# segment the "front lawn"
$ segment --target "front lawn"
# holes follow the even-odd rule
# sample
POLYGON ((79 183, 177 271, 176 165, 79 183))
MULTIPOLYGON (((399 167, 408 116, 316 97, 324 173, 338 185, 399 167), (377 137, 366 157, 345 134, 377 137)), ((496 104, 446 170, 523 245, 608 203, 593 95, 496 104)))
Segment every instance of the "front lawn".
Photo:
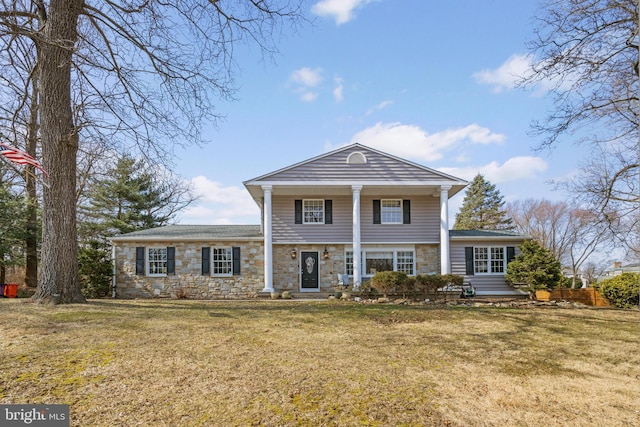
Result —
POLYGON ((529 307, 525 308, 371 305, 343 302, 260 301, 230 302, 94 300, 85 305, 41 306, 21 300, 0 300, 2 323, 0 330, 0 403, 69 403, 73 426, 320 426, 402 426, 630 426, 640 420, 640 313, 636 310, 529 307))

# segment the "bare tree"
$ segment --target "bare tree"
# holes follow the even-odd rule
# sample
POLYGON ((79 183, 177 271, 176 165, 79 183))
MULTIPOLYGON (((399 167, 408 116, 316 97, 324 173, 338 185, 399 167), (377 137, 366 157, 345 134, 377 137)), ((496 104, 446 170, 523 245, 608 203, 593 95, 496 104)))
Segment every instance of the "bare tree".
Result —
MULTIPOLYGON (((0 56, 0 83, 0 97, 3 101, 0 105, 0 130, 2 137, 7 139, 11 144, 24 150, 33 157, 37 157, 39 125, 38 114, 38 84, 36 68, 36 55, 33 43, 19 37, 14 38, 0 37, 0 51, 13 53, 0 56)), ((39 202, 35 176, 36 172, 34 166, 25 166, 27 172, 21 174, 27 199, 25 244, 25 284, 30 287, 36 288, 38 273, 38 210, 39 202)))
POLYGON ((603 222, 598 214, 589 210, 569 206, 567 202, 554 202, 547 200, 538 200, 528 199, 522 202, 512 202, 507 205, 506 210, 513 220, 519 232, 529 235, 550 251, 559 261, 572 269, 574 285, 581 266, 598 250, 602 250, 611 245, 611 233, 609 227, 603 222))
POLYGON ((587 284, 592 284, 596 282, 599 276, 603 274, 607 267, 606 263, 591 261, 587 261, 584 265, 582 269, 582 277, 589 283, 587 284))
MULTIPOLYGON (((553 83, 554 108, 546 118, 533 124, 534 132, 543 139, 537 149, 552 148, 566 136, 575 143, 589 146, 593 149, 580 174, 570 181, 563 183, 580 199, 580 203, 588 202, 592 209, 602 214, 602 219, 611 216, 619 219, 630 214, 637 219, 640 199, 640 87, 639 50, 639 0, 545 0, 541 8, 534 39, 531 44, 533 63, 532 73, 521 82, 525 87, 541 83, 553 83)), ((614 229, 622 240, 637 232, 637 223, 626 224, 626 232, 614 229)))
POLYGON ((234 46, 244 42, 256 44, 266 53, 275 52, 274 37, 286 22, 294 26, 302 19, 300 9, 302 0, 246 0, 230 2, 211 0, 187 0, 175 2, 108 0, 0 0, 0 37, 6 40, 23 37, 35 46, 39 87, 40 131, 43 163, 50 176, 49 187, 43 190, 43 236, 41 273, 35 299, 44 300, 54 297, 60 302, 84 302, 80 289, 77 260, 76 201, 76 179, 77 157, 81 134, 116 145, 130 153, 143 153, 154 160, 169 161, 172 144, 203 142, 199 125, 205 120, 215 123, 219 117, 213 106, 213 99, 231 99, 234 93, 233 74, 235 70, 234 46))

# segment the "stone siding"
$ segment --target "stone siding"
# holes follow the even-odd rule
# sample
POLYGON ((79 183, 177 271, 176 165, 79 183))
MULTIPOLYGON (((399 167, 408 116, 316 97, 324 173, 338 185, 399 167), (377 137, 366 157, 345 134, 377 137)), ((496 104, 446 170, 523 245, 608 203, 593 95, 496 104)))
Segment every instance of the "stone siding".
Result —
MULTIPOLYGON (((318 252, 319 274, 320 289, 315 293, 332 293, 335 289, 337 282, 337 274, 343 273, 345 269, 344 264, 344 245, 330 245, 326 246, 329 255, 329 259, 324 259, 323 254, 326 245, 304 245, 295 247, 291 245, 274 245, 273 250, 273 284, 274 290, 279 292, 288 291, 297 293, 300 292, 300 278, 301 274, 300 257, 300 252, 318 252), (291 250, 296 249, 296 259, 291 259, 291 250)), ((314 291, 308 291, 304 293, 314 293, 314 291)))
POLYGON ((422 274, 439 273, 441 272, 440 261, 440 246, 436 244, 430 245, 416 245, 416 274, 422 274))
POLYGON ((211 243, 205 242, 135 242, 119 243, 116 249, 116 298, 177 298, 200 299, 244 299, 257 297, 264 287, 263 243, 259 241, 240 242, 231 241, 211 243), (226 247, 239 246, 241 255, 240 274, 232 276, 206 276, 201 274, 202 247, 226 247), (175 274, 160 277, 140 275, 136 275, 136 247, 175 247, 175 274))
MULTIPOLYGON (((256 298, 264 288, 264 266, 263 243, 258 241, 240 242, 234 241, 210 243, 204 242, 188 242, 178 243, 168 242, 135 242, 119 243, 116 249, 117 270, 116 275, 116 298, 176 298, 199 299, 239 299, 256 298), (175 274, 160 277, 140 275, 135 275, 136 255, 136 247, 160 247, 175 246, 175 274), (240 275, 232 276, 206 276, 201 274, 202 247, 226 247, 239 246, 241 253, 240 275)), ((304 251, 318 251, 320 289, 316 292, 304 292, 309 296, 315 294, 324 295, 334 293, 337 282, 337 274, 343 274, 345 270, 345 245, 327 245, 329 259, 324 259, 323 254, 325 245, 273 245, 273 288, 277 292, 289 291, 300 295, 300 253, 304 251), (296 248, 296 259, 291 259, 291 251, 296 248)), ((416 245, 415 252, 416 274, 436 273, 440 272, 439 245, 416 245)))

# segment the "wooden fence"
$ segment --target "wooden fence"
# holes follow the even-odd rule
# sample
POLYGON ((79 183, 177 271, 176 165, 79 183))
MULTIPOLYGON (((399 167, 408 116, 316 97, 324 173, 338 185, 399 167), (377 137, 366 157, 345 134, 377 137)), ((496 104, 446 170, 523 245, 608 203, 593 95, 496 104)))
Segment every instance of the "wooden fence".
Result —
POLYGON ((607 299, 602 296, 595 288, 574 289, 564 288, 558 288, 551 291, 540 290, 536 291, 536 299, 540 301, 555 301, 562 300, 581 303, 586 305, 604 307, 609 307, 610 305, 607 299))

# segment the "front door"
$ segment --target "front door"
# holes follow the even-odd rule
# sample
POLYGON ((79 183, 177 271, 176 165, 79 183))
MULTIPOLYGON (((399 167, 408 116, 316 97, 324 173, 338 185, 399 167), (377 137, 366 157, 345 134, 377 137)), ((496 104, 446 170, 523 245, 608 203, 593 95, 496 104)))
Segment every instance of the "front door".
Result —
POLYGON ((319 290, 318 252, 301 252, 301 291, 308 291, 319 290))

